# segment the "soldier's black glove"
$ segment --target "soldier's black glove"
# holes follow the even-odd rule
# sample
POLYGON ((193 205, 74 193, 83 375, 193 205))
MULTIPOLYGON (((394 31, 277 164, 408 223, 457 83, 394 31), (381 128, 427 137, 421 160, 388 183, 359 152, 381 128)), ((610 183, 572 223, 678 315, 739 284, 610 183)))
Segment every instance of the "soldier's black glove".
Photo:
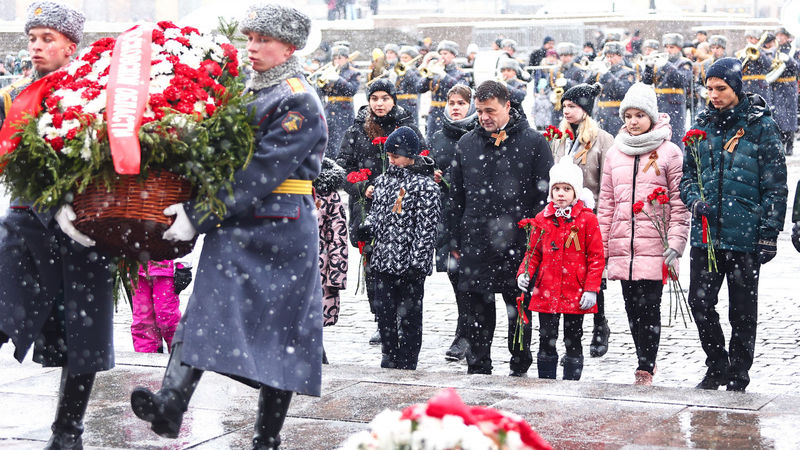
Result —
POLYGON ((711 205, 707 202, 701 200, 697 200, 692 206, 692 215, 698 218, 702 216, 709 217, 714 216, 716 212, 716 207, 711 205))
POLYGON ((799 253, 800 251, 800 222, 795 222, 795 223, 792 229, 792 242, 795 248, 799 253))
POLYGON ((174 290, 175 294, 179 294, 188 287, 192 280, 191 268, 178 268, 175 270, 174 281, 174 290))
POLYGON ((757 245, 759 263, 763 265, 772 260, 776 256, 777 250, 776 241, 770 241, 760 240, 757 245))
POLYGON ((372 237, 373 237, 372 232, 372 225, 366 222, 364 222, 358 226, 357 232, 357 236, 359 241, 367 241, 365 242, 371 241, 372 237))

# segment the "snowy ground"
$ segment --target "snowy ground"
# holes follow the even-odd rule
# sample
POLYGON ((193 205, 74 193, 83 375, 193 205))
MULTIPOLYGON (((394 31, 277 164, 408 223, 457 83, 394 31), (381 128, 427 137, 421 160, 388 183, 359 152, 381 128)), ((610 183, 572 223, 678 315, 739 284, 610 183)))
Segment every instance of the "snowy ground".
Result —
MULTIPOLYGON (((796 393, 800 388, 800 312, 796 307, 799 299, 794 279, 800 267, 800 256, 792 246, 789 237, 791 209, 788 210, 785 229, 779 239, 777 257, 762 268, 759 295, 759 321, 755 360, 751 373, 750 391, 762 393, 796 393)), ((356 294, 358 252, 351 248, 348 289, 343 292, 340 317, 337 325, 325 328, 325 348, 331 362, 378 367, 380 360, 380 347, 367 344, 376 328, 371 316, 365 294, 356 294)), ((633 383, 636 364, 635 352, 629 330, 619 283, 610 281, 606 296, 606 312, 612 331, 609 351, 603 358, 588 358, 588 345, 591 335, 591 318, 584 321, 584 351, 586 358, 582 382, 600 381, 618 383, 633 383)), ((454 296, 447 277, 441 273, 436 273, 426 281, 424 304, 424 328, 419 370, 443 372, 466 373, 465 363, 446 362, 443 355, 451 341, 455 327, 456 310, 454 296)), ((654 384, 675 387, 693 387, 705 373, 704 354, 699 343, 696 327, 691 322, 685 328, 680 318, 668 327, 668 297, 665 290, 662 308, 663 329, 654 384)), ((492 352, 496 375, 508 374, 508 355, 506 339, 506 317, 502 300, 497 298, 497 324, 492 352)), ((116 316, 116 347, 121 350, 133 350, 128 329, 130 312, 121 307, 116 316)), ((788 158, 789 174, 789 209, 800 173, 800 156, 792 156, 788 158)), ((727 289, 723 284, 719 310, 726 336, 731 336, 727 318, 727 289)), ((688 254, 681 262, 681 284, 689 288, 688 254)), ((538 344, 538 332, 536 327, 533 340, 534 350, 538 344)), ((529 374, 536 377, 535 363, 529 374)))

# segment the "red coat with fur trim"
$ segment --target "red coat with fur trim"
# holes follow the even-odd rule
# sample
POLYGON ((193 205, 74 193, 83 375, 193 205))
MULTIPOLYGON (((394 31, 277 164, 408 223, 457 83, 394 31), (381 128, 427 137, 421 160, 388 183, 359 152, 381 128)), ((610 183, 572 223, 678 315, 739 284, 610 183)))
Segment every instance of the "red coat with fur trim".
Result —
POLYGON ((596 292, 600 290, 604 262, 603 245, 597 218, 590 208, 586 208, 582 201, 578 201, 572 208, 570 217, 566 219, 562 217, 556 218, 554 205, 551 201, 535 218, 535 226, 531 233, 531 245, 535 245, 534 249, 527 251, 518 271, 517 277, 527 270, 533 281, 533 291, 529 309, 536 312, 549 313, 584 314, 597 312, 597 306, 584 310, 580 309, 579 302, 584 291, 596 292))

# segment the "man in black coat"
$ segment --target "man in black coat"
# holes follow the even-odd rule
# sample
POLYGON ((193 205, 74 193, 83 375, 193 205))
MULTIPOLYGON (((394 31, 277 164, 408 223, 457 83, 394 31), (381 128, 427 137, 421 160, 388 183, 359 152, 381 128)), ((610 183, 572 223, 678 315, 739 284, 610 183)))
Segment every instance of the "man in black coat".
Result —
POLYGON ((519 220, 534 216, 546 203, 550 169, 553 159, 547 143, 510 105, 508 90, 499 82, 491 80, 481 84, 475 92, 475 102, 480 126, 463 136, 458 143, 457 157, 452 172, 449 225, 452 232, 453 256, 459 260, 458 288, 468 299, 468 322, 467 334, 471 351, 468 357, 468 374, 490 374, 492 370, 490 351, 495 327, 495 293, 502 293, 508 314, 508 345, 511 356, 511 376, 524 376, 532 362, 530 343, 531 335, 530 314, 525 304, 520 307, 528 320, 524 325, 522 342, 516 339, 518 310, 515 274, 525 252, 526 234, 517 224, 519 220))

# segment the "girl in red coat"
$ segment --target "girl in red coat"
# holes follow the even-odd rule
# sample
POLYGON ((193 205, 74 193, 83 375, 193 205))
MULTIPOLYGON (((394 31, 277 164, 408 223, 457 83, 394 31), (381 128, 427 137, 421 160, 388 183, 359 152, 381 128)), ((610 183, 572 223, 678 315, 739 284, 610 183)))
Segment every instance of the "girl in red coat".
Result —
POLYGON ((584 189, 581 169, 573 163, 571 157, 565 157, 550 169, 550 192, 548 205, 536 215, 530 238, 530 246, 518 271, 517 284, 523 292, 529 292, 531 278, 535 276, 529 309, 539 313, 540 331, 539 349, 537 360, 539 378, 555 378, 559 358, 556 349, 560 316, 564 315, 564 342, 566 349, 563 380, 579 380, 582 372, 583 362, 581 339, 583 332, 583 314, 597 313, 596 298, 600 288, 604 263, 603 245, 597 218, 592 211, 594 205, 593 194, 588 189, 584 189))

